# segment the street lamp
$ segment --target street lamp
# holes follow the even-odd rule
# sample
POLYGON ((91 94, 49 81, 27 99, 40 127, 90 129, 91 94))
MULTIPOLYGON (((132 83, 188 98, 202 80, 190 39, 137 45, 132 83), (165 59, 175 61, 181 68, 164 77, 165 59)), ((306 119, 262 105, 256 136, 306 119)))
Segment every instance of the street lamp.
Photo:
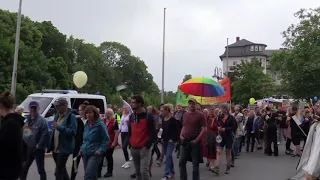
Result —
POLYGON ((20 0, 19 3, 18 15, 17 20, 16 34, 15 41, 15 46, 14 59, 13 68, 12 77, 11 90, 11 94, 15 96, 16 94, 17 75, 17 71, 18 57, 19 48, 20 38, 21 18, 22 0, 20 0))
POLYGON ((214 75, 212 77, 217 79, 219 81, 223 79, 223 73, 221 68, 215 67, 214 70, 214 75))

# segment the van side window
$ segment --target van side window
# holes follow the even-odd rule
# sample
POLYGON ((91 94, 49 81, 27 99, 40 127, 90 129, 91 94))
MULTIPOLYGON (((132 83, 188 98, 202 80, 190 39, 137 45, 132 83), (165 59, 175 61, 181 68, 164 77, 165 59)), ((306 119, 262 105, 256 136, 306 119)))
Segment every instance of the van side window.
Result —
POLYGON ((56 114, 56 110, 53 104, 52 104, 50 108, 46 114, 45 117, 46 118, 54 116, 56 114))
MULTIPOLYGON (((102 99, 95 99, 79 98, 72 98, 70 99, 71 103, 71 108, 77 110, 78 110, 78 108, 83 102, 88 101, 90 105, 93 105, 100 109, 100 114, 104 114, 105 110, 104 103, 102 99)), ((78 116, 78 111, 77 114, 78 116)))

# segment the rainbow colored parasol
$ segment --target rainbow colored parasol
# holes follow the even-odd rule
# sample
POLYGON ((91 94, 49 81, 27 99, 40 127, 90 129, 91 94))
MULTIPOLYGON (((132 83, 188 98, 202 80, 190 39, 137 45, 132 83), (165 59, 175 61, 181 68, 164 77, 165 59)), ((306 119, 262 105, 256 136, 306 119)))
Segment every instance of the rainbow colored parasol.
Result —
POLYGON ((223 87, 217 82, 212 79, 208 78, 193 78, 183 83, 179 86, 180 89, 183 93, 195 96, 208 97, 217 97, 221 96, 225 94, 225 91, 223 87))

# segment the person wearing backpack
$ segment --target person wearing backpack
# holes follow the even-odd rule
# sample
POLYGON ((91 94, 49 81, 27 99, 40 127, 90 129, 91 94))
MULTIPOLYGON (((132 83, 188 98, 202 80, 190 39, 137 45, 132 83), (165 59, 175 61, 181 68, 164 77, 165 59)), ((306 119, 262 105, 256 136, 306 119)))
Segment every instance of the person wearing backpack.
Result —
POLYGON ((58 98, 54 103, 55 108, 57 109, 57 113, 54 119, 54 129, 50 139, 50 143, 49 145, 48 152, 53 152, 52 155, 54 160, 56 164, 56 170, 55 172, 56 180, 68 180, 70 179, 66 169, 66 163, 68 159, 69 155, 73 153, 75 145, 75 138, 77 131, 78 122, 76 117, 68 107, 68 103, 67 99, 63 98, 58 98))

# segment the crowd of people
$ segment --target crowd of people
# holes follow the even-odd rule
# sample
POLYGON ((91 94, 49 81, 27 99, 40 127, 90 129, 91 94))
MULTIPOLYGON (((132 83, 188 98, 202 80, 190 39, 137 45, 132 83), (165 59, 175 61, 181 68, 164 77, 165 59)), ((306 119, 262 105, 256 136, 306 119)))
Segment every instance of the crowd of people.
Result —
POLYGON ((85 102, 78 107, 79 119, 68 106, 68 101, 64 98, 57 99, 54 104, 57 111, 54 121, 54 128, 52 133, 49 132, 46 119, 39 114, 39 103, 35 101, 30 102, 29 107, 30 113, 26 120, 18 111, 20 107, 14 109, 14 97, 9 93, 5 93, 0 96, 0 144, 4 148, 0 148, 0 179, 27 179, 28 170, 35 159, 41 180, 47 180, 45 165, 45 152, 51 152, 56 165, 55 176, 57 180, 72 180, 76 179, 79 162, 83 159, 85 180, 93 180, 103 177, 107 178, 113 176, 113 152, 120 142, 124 157, 123 169, 130 168, 132 159, 135 170, 131 177, 140 180, 148 180, 152 175, 153 157, 156 153, 156 165, 160 167, 165 162, 162 180, 172 179, 176 172, 173 159, 174 153, 179 160, 179 172, 181 180, 188 180, 188 174, 186 166, 187 162, 192 162, 192 180, 200 180, 199 164, 204 163, 213 174, 219 175, 223 151, 226 150, 226 167, 224 173, 229 174, 243 148, 247 153, 262 149, 267 156, 279 156, 278 144, 286 142, 286 155, 301 156, 303 150, 300 146, 301 141, 306 141, 310 126, 314 120, 318 119, 318 106, 307 107, 300 109, 293 107, 281 107, 276 110, 269 107, 250 109, 243 109, 240 105, 230 106, 222 103, 219 107, 212 106, 204 108, 194 99, 189 99, 188 104, 185 108, 178 104, 175 108, 170 104, 161 104, 158 111, 156 106, 145 107, 143 96, 139 95, 131 97, 129 103, 120 97, 123 103, 123 108, 107 108, 104 117, 100 116, 98 108, 85 102), (74 156, 73 164, 70 177, 66 168, 66 163, 70 155, 74 156), (107 171, 102 177, 102 170, 104 166, 104 158, 107 165, 107 171), (291 143, 296 148, 291 150, 291 143))

